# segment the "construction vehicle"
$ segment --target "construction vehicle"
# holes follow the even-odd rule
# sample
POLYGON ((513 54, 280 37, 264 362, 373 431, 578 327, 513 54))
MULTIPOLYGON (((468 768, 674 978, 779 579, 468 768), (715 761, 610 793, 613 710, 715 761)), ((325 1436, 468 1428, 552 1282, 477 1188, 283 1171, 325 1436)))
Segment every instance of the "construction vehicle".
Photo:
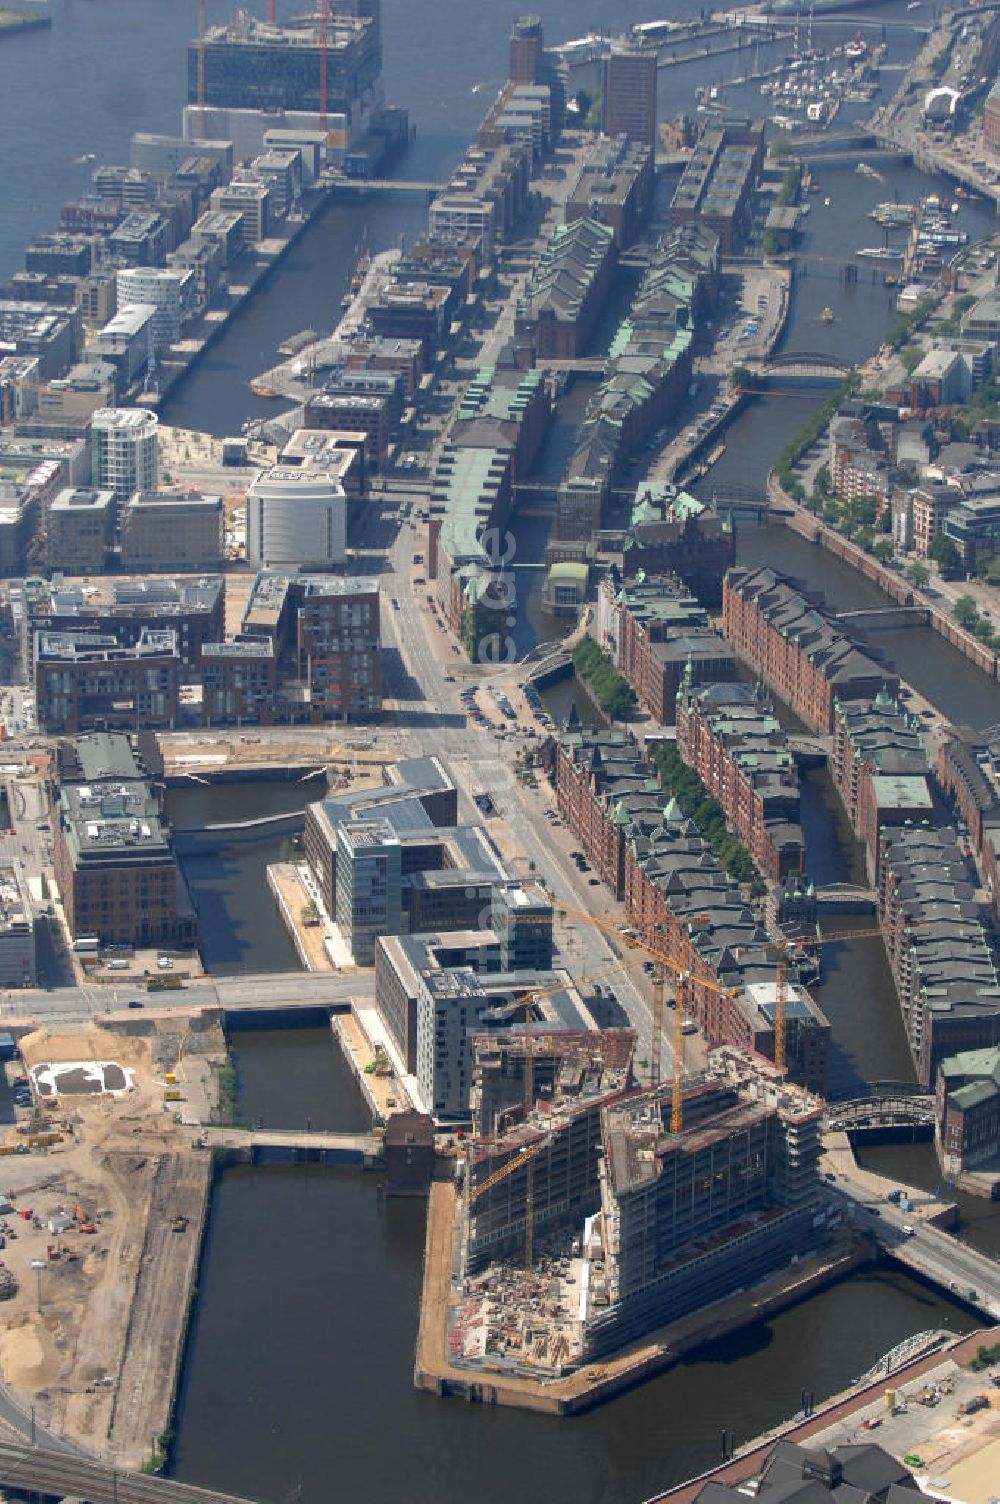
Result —
POLYGON ((186 1215, 181 1214, 173 1218, 170 1225, 172 1232, 179 1233, 184 1233, 187 1229, 189 1220, 186 1215))
POLYGON ((77 1203, 74 1209, 74 1219, 77 1223, 79 1232, 85 1234, 91 1235, 95 1234, 97 1229, 95 1224, 89 1215, 83 1208, 81 1204, 77 1203))

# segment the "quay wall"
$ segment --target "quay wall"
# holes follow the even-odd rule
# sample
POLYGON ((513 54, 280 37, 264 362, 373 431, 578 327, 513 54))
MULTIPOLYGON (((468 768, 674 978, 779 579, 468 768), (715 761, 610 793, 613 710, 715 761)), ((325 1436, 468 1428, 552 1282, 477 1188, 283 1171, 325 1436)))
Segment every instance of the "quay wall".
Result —
POLYGON ((313 969, 310 958, 298 925, 290 909, 286 898, 277 879, 273 865, 269 864, 266 870, 268 886, 275 900, 279 913, 293 943, 300 962, 305 970, 309 971, 313 969))
POLYGON ((423 1284, 414 1372, 414 1387, 445 1397, 459 1397, 471 1403, 505 1406, 563 1417, 584 1413, 675 1364, 705 1344, 769 1318, 873 1261, 876 1255, 870 1240, 853 1238, 808 1259, 751 1290, 742 1291, 670 1327, 663 1328, 616 1358, 612 1356, 561 1378, 543 1381, 522 1373, 460 1367, 450 1361, 447 1352, 447 1307, 455 1254, 456 1208, 452 1187, 434 1183, 428 1207, 423 1284))
POLYGON ((365 1073, 353 1050, 349 1048, 344 1035, 344 1024, 338 1015, 332 1014, 330 1020, 333 1037, 340 1049, 342 1057, 350 1070, 372 1115, 373 1121, 381 1120, 383 1109, 374 1092, 369 1078, 365 1073))
POLYGON ((899 573, 888 568, 848 539, 839 534, 795 502, 781 486, 773 471, 768 478, 768 498, 782 509, 778 514, 785 525, 805 539, 825 549, 874 584, 900 605, 924 607, 927 613, 927 624, 991 679, 999 678, 997 654, 965 630, 925 594, 911 585, 899 573))
POLYGON ((326 768, 312 762, 299 764, 227 766, 188 771, 174 770, 162 779, 167 788, 188 788, 204 784, 233 784, 245 782, 307 782, 311 777, 318 781, 326 775, 326 768))
POLYGON ((175 1351, 167 1411, 164 1420, 163 1433, 170 1437, 173 1433, 176 1408, 187 1341, 198 1286, 214 1178, 209 1164, 206 1172, 200 1197, 196 1226, 190 1221, 185 1236, 191 1235, 198 1241, 192 1264, 180 1327, 175 1351))

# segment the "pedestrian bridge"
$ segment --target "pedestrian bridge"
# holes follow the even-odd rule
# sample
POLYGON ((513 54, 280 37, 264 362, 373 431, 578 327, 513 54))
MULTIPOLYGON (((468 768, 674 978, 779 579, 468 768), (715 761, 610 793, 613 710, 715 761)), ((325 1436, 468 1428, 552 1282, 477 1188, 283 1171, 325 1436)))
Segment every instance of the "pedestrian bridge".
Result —
POLYGON ((914 626, 924 626, 930 624, 930 607, 915 605, 903 605, 883 608, 870 608, 838 613, 835 618, 843 623, 853 622, 869 629, 914 626))
POLYGON ((862 1095, 827 1102, 827 1124, 832 1131, 848 1131, 858 1128, 921 1128, 934 1125, 934 1096, 909 1081, 875 1081, 862 1095))
MULTIPOLYGON (((865 913, 875 910, 877 906, 877 896, 874 890, 846 883, 834 883, 817 888, 816 893, 818 911, 822 913, 865 913)), ((828 939, 835 939, 836 935, 830 935, 828 939)))
POLYGON ((254 1162, 280 1160, 304 1162, 346 1163, 370 1167, 381 1162, 382 1142, 378 1135, 290 1129, 259 1129, 222 1126, 206 1126, 200 1131, 204 1146, 233 1152, 254 1162))
POLYGON ((91 1504, 244 1504, 237 1496, 181 1483, 154 1475, 119 1469, 106 1462, 77 1453, 4 1440, 0 1444, 0 1486, 14 1493, 86 1500, 91 1504))
POLYGON ((305 815, 303 810, 294 810, 243 820, 208 823, 202 826, 174 827, 173 838, 177 848, 185 851, 194 847, 215 846, 221 843, 228 844, 247 842, 281 836, 298 835, 304 829, 305 815))

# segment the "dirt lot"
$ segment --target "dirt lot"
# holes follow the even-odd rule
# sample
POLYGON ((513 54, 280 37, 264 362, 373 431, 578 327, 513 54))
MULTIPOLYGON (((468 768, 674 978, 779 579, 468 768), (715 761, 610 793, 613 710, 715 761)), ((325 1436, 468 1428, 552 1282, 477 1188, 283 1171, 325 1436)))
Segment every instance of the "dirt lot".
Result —
POLYGON ((94 1060, 118 1062, 132 1074, 134 1087, 118 1096, 73 1095, 45 1105, 33 1125, 63 1131, 63 1140, 45 1149, 7 1155, 0 1164, 0 1189, 14 1206, 0 1221, 7 1242, 0 1257, 17 1282, 17 1293, 0 1304, 0 1376, 18 1402, 34 1408, 38 1423, 135 1467, 149 1456, 150 1438, 166 1429, 183 1318, 211 1171, 208 1155, 192 1150, 192 1131, 177 1122, 175 1104, 164 1102, 163 1057, 176 1058, 177 1042, 123 1037, 90 1027, 72 1034, 31 1034, 21 1043, 26 1064, 94 1060), (48 1219, 64 1215, 72 1219, 64 1230, 52 1231, 48 1219), (176 1217, 188 1219, 183 1232, 171 1229, 176 1217))

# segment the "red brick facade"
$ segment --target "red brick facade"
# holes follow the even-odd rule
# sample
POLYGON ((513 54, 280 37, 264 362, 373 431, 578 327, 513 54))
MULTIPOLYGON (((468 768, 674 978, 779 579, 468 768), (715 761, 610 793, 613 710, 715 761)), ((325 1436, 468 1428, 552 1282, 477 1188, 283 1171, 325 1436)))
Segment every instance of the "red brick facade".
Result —
POLYGON ((729 829, 745 844, 757 868, 770 880, 781 881, 791 873, 805 870, 805 850, 798 825, 798 779, 784 733, 767 715, 770 707, 763 706, 756 720, 734 720, 728 730, 706 712, 697 690, 679 694, 676 704, 677 749, 683 759, 697 774, 721 806, 729 829), (769 751, 780 770, 773 773, 762 761, 769 751), (754 756, 755 748, 766 740, 770 745, 754 756), (782 787, 787 791, 787 799, 782 799, 782 787), (747 735, 739 733, 745 723, 747 735))
POLYGON ((837 700, 872 699, 884 688, 895 696, 900 680, 845 636, 817 604, 795 588, 794 584, 766 567, 755 570, 730 569, 723 585, 723 630, 739 655, 754 667, 771 689, 816 730, 829 734, 834 730, 834 707, 837 700))

